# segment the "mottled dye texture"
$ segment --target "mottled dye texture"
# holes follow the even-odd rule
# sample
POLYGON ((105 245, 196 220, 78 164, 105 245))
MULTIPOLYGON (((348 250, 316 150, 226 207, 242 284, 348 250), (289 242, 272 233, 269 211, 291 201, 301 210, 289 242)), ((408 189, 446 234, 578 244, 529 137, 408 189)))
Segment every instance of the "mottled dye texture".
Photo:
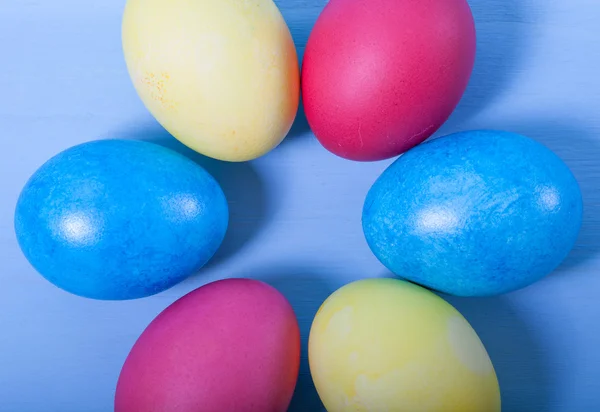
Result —
POLYGON ((562 160, 544 146, 529 138, 511 133, 494 131, 470 131, 442 137, 416 147, 395 161, 377 180, 367 195, 363 212, 363 228, 369 246, 381 262, 399 276, 440 291, 459 296, 477 296, 496 295, 528 286, 553 271, 565 258, 575 243, 582 221, 582 198, 577 181, 562 160))
POLYGON ((285 412, 291 401, 299 371, 300 353, 300 335, 298 323, 292 307, 283 295, 273 287, 259 281, 247 279, 226 279, 207 284, 186 295, 164 310, 146 329, 135 344, 125 362, 118 381, 115 398, 115 412, 285 412))
POLYGON ((311 372, 318 392, 327 411, 334 412, 500 412, 500 393, 496 373, 485 348, 473 328, 457 310, 434 293, 411 283, 395 279, 367 279, 351 283, 337 290, 325 301, 317 313, 311 328, 309 340, 309 360, 311 372))
POLYGON ((228 225, 228 207, 224 194, 216 181, 204 169, 180 154, 151 143, 117 139, 88 142, 63 151, 42 165, 29 180, 21 192, 15 212, 15 229, 21 249, 30 262, 46 279, 66 291, 89 298, 112 300, 141 298, 166 290, 184 279, 203 266, 213 255, 221 244, 228 225))

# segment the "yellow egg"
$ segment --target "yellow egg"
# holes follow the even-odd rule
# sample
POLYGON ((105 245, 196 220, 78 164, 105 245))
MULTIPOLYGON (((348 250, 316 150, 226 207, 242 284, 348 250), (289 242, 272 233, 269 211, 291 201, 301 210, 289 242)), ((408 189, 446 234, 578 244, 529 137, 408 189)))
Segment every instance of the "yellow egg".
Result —
POLYGON ((278 8, 271 0, 128 0, 123 17, 122 28, 123 49, 128 71, 137 92, 148 110, 171 134, 187 146, 207 156, 226 161, 245 161, 259 157, 276 147, 290 130, 299 105, 299 68, 297 54, 289 29, 278 8))
POLYGON ((355 282, 345 286, 333 293, 320 308, 311 327, 309 342, 309 364, 316 388, 327 410, 333 412, 500 412, 500 391, 495 371, 487 352, 476 333, 462 315, 448 303, 430 291, 411 283, 394 279, 369 279, 355 282))

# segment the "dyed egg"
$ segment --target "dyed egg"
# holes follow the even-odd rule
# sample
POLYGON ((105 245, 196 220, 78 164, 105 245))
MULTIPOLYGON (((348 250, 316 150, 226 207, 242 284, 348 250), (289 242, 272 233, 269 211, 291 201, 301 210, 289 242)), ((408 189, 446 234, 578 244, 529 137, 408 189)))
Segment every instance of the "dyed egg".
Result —
POLYGON ((416 285, 396 279, 368 279, 349 284, 336 291, 323 303, 312 324, 309 340, 309 365, 318 394, 329 412, 405 411, 440 412, 500 412, 500 391, 494 368, 485 348, 476 333, 462 315, 448 303, 433 293, 416 285))
POLYGON ((375 161, 399 155, 432 135, 449 117, 464 93, 473 68, 476 48, 474 22, 467 0, 332 0, 327 3, 308 39, 302 67, 302 95, 307 120, 317 138, 326 149, 343 158, 360 161, 375 161))
POLYGON ((278 8, 272 0, 247 0, 243 1, 219 0, 190 1, 186 0, 128 0, 122 21, 122 40, 126 64, 135 89, 148 110, 173 136, 192 149, 209 157, 229 161, 243 161, 256 158, 268 152, 280 143, 289 131, 296 115, 299 102, 299 65, 295 47, 289 30, 278 8))
POLYGON ((384 265, 399 276, 436 290, 458 296, 489 296, 513 291, 530 285, 553 271, 570 252, 578 236, 582 221, 582 199, 578 183, 569 169, 558 156, 541 144, 521 135, 496 131, 471 131, 454 134, 427 142, 407 152, 392 164, 377 180, 367 195, 363 211, 363 229, 370 248, 384 265))
POLYGON ((227 279, 205 285, 186 295, 164 310, 145 330, 134 345, 123 366, 116 389, 115 412, 222 412, 226 411, 247 412, 285 412, 290 404, 298 376, 300 357, 300 332, 293 309, 283 295, 272 287, 259 281, 246 279, 227 279))
POLYGON ((39 168, 25 185, 19 197, 15 215, 15 229, 19 244, 25 256, 40 274, 55 285, 74 294, 94 299, 119 300, 145 297, 168 289, 198 270, 209 260, 220 246, 228 226, 228 205, 220 186, 205 170, 184 156, 152 143, 117 139, 94 141, 75 146, 56 155, 39 168))

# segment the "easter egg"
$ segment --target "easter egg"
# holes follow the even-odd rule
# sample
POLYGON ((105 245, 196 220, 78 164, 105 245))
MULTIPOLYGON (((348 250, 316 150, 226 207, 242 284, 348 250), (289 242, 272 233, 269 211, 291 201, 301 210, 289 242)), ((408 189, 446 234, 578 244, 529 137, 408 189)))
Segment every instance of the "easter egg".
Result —
POLYGON ((307 120, 316 137, 326 149, 341 157, 358 161, 373 161, 394 157, 427 139, 444 123, 453 111, 464 93, 473 68, 476 48, 474 22, 467 0, 332 0, 327 3, 309 36, 302 65, 302 96, 307 120))
POLYGON ((435 139, 410 150, 390 165, 372 186, 365 200, 362 218, 364 233, 371 250, 386 267, 399 276, 438 291, 460 296, 491 296, 513 291, 528 286, 549 274, 563 261, 575 244, 582 222, 582 198, 578 183, 566 164, 548 148, 532 139, 513 133, 498 131, 467 131, 435 139))
POLYGON ((184 156, 158 145, 140 141, 112 139, 88 142, 70 148, 54 156, 40 167, 27 182, 19 197, 15 214, 15 229, 19 244, 26 258, 42 276, 61 289, 83 297, 106 300, 122 300, 146 297, 170 288, 201 268, 219 248, 228 226, 228 206, 221 188, 208 172, 184 156))
POLYGON ((207 0, 199 1, 177 0, 127 0, 122 23, 122 41, 126 65, 135 90, 148 110, 173 136, 192 149, 207 156, 225 161, 246 161, 262 156, 278 145, 290 130, 298 109, 300 81, 297 53, 289 30, 278 8, 272 0, 207 0))
POLYGON ((316 315, 310 331, 308 352, 310 369, 318 394, 328 412, 357 412, 380 411, 409 412, 499 412, 501 403, 499 386, 494 368, 485 348, 476 333, 464 317, 451 305, 430 291, 411 283, 395 279, 367 279, 351 283, 339 289, 326 299, 316 315))
POLYGON ((283 295, 271 286, 259 281, 247 279, 226 279, 207 284, 179 299, 156 317, 141 335, 127 356, 118 380, 115 398, 115 412, 285 412, 291 401, 299 371, 300 353, 300 332, 293 309, 283 295))

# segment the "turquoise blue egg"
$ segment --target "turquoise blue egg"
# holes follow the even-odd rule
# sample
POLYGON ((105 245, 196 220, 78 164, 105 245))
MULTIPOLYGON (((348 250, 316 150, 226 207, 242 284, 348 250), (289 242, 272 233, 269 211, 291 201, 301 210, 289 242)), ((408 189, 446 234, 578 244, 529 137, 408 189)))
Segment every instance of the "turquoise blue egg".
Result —
POLYGON ((229 214, 226 199, 219 185, 208 172, 189 159, 169 149, 147 142, 115 139, 89 142, 69 148, 50 159, 37 170, 25 185, 19 197, 15 214, 15 230, 20 247, 28 261, 46 279, 58 287, 76 295, 100 300, 121 300, 141 298, 156 294, 177 284, 205 265, 221 245, 228 225, 229 214))
POLYGON ((364 204, 362 220, 364 233, 369 246, 378 259, 392 272, 406 279, 434 290, 457 296, 492 296, 524 288, 548 275, 564 260, 575 244, 582 222, 582 198, 578 182, 563 161, 544 145, 521 135, 498 131, 469 131, 438 138, 416 147, 403 155, 387 168, 370 189, 364 204))

